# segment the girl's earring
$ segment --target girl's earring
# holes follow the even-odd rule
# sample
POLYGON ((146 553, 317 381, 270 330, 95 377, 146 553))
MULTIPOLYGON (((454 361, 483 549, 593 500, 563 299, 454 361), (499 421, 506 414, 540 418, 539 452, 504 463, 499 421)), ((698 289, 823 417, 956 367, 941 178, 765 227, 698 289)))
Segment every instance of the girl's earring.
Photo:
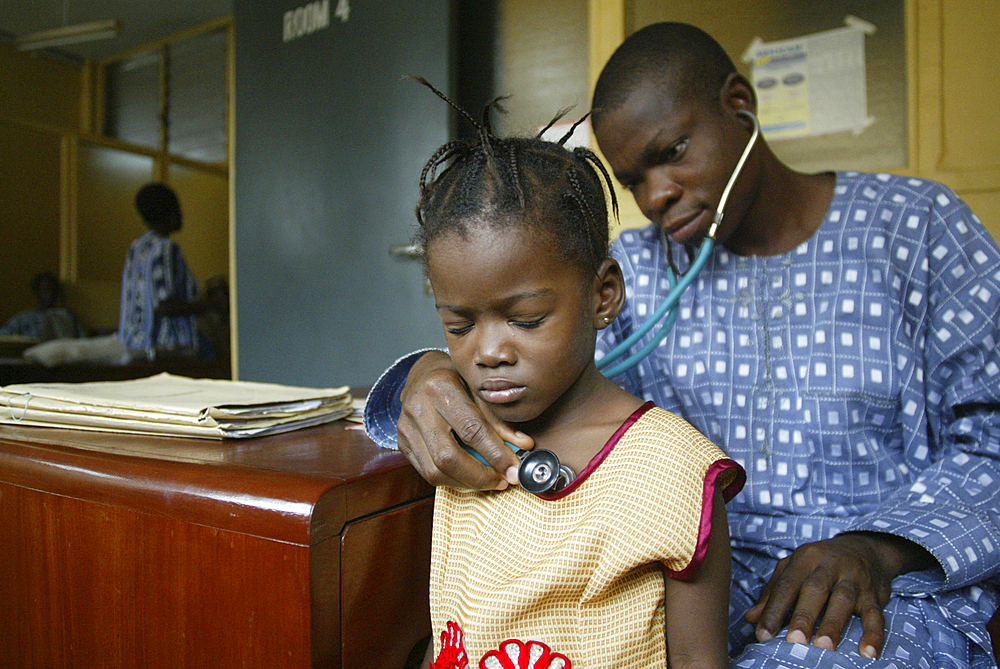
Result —
POLYGON ((604 315, 603 320, 605 324, 609 324, 611 321, 610 317, 604 315))

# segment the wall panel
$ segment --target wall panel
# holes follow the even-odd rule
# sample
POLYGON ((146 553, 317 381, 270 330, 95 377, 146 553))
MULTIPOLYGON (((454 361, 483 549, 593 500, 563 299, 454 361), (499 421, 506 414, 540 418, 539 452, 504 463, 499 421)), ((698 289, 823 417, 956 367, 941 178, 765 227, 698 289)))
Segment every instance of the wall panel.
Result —
POLYGON ((0 122, 0 262, 6 288, 4 299, 0 301, 0 323, 21 310, 34 307, 35 301, 30 289, 30 279, 40 271, 59 272, 60 201, 59 192, 60 141, 58 136, 0 122))

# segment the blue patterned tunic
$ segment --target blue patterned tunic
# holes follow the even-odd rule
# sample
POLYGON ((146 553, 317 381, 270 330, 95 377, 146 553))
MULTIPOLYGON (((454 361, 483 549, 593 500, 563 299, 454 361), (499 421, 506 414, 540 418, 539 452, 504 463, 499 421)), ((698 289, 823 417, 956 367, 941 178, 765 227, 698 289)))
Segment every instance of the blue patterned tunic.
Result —
MULTIPOLYGON (((778 560, 799 545, 850 530, 888 531, 927 547, 944 569, 902 576, 895 581, 883 661, 904 666, 994 666, 984 626, 996 607, 995 588, 975 585, 998 574, 1000 538, 1000 360, 997 353, 1000 294, 1000 251, 974 215, 954 193, 937 183, 895 176, 841 173, 825 221, 813 237, 787 255, 741 258, 719 246, 694 285, 683 296, 675 329, 649 358, 620 380, 628 390, 686 418, 747 470, 747 486, 729 505, 734 562, 730 646, 738 654, 754 634, 741 616, 756 600, 778 560)), ((627 307, 599 343, 599 356, 641 324, 665 295, 665 257, 661 235, 652 227, 623 233, 613 247, 630 291, 627 307)), ((734 666, 867 666, 857 650, 862 625, 856 617, 837 654, 778 640, 752 646, 734 666)), ((675 261, 682 269, 688 264, 684 249, 673 248, 675 261)))
POLYGON ((146 351, 154 348, 171 349, 188 346, 196 347, 198 343, 196 320, 193 316, 164 317, 155 315, 154 311, 161 301, 174 296, 189 302, 197 299, 198 287, 195 276, 189 271, 178 245, 167 237, 149 231, 130 245, 123 271, 118 338, 129 350, 146 351))
MULTIPOLYGON (((747 484, 729 505, 733 558, 730 641, 734 667, 995 667, 985 625, 997 607, 996 577, 1000 563, 1000 331, 1000 251, 978 220, 955 194, 938 183, 887 175, 840 173, 827 217, 814 236, 787 255, 740 258, 720 246, 682 300, 675 328, 649 358, 618 380, 629 391, 687 419, 746 469, 747 484), (942 568, 897 577, 886 612, 888 635, 879 661, 859 656, 860 619, 853 617, 836 652, 785 642, 783 632, 768 643, 754 643, 754 630, 742 616, 755 603, 779 559, 803 543, 831 537, 847 529, 889 532, 917 542, 933 554, 942 568)), ((625 310, 599 340, 598 358, 643 322, 667 294, 666 259, 661 235, 653 226, 623 233, 611 249, 623 268, 629 298, 625 310)), ((387 372, 369 400, 368 433, 384 444, 396 439, 390 415, 398 416, 398 388, 412 357, 387 372)), ((688 264, 686 251, 674 244, 674 261, 683 270, 688 264)))

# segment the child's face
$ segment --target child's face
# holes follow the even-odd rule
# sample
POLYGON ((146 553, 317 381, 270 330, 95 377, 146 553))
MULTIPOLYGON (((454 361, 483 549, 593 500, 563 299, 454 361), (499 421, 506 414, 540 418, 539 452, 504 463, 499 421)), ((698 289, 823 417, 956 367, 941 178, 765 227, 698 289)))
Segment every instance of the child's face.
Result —
POLYGON ((568 390, 577 390, 584 371, 594 363, 595 321, 600 299, 599 280, 559 256, 553 236, 529 227, 515 225, 499 230, 473 223, 465 240, 458 233, 447 233, 433 240, 427 248, 428 269, 451 357, 473 395, 507 423, 523 423, 537 418, 568 390))

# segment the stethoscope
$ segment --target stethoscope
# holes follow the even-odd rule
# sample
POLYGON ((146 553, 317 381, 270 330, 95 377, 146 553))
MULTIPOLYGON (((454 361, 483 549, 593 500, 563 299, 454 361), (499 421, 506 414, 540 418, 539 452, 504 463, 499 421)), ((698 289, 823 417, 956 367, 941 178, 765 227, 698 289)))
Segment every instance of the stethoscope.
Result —
POLYGON ((696 258, 687 271, 678 277, 670 255, 668 243, 664 238, 664 247, 669 262, 667 277, 671 289, 667 296, 650 317, 630 335, 597 362, 597 366, 606 377, 613 378, 633 368, 650 355, 670 331, 677 317, 677 306, 681 296, 697 276, 714 250, 716 232, 723 218, 724 208, 730 193, 760 133, 759 121, 752 112, 738 109, 737 113, 749 118, 753 125, 753 132, 725 187, 707 235, 701 245, 696 258), (632 346, 659 323, 663 325, 650 340, 634 353, 616 364, 610 364, 625 355, 632 346))
MULTIPOLYGON (((668 242, 664 238, 664 247, 669 263, 667 276, 670 292, 649 318, 630 335, 595 364, 607 378, 614 378, 631 369, 651 354, 673 327, 678 311, 677 307, 681 296, 694 280, 707 262, 715 247, 715 235, 723 217, 725 204, 760 133, 759 121, 753 112, 738 109, 738 114, 748 117, 753 125, 752 135, 731 174, 722 194, 707 235, 701 244, 697 256, 687 271, 679 275, 670 256, 668 242), (638 350, 616 364, 610 364, 625 355, 631 347, 654 328, 658 324, 663 324, 654 336, 638 350)), ((560 490, 576 478, 576 473, 569 467, 560 463, 557 455, 545 449, 524 451, 505 441, 520 459, 518 479, 522 488, 535 495, 560 490)), ((491 466, 478 452, 466 446, 466 450, 486 465, 491 466)))

